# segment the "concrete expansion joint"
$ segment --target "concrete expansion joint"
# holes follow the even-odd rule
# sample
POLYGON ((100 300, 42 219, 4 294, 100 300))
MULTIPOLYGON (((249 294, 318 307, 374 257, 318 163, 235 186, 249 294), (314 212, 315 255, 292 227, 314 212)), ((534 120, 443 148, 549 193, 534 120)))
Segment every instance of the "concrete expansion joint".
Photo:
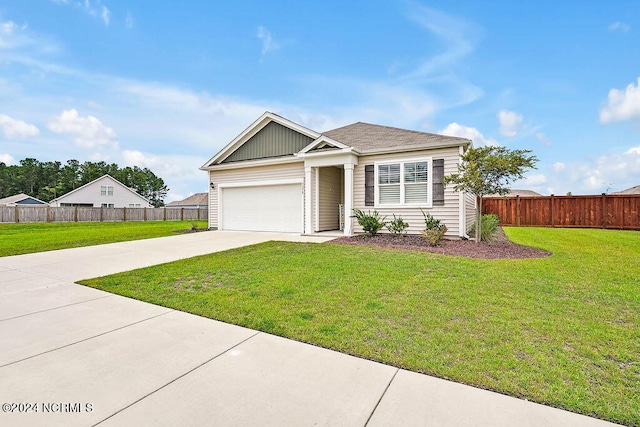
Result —
POLYGON ((370 421, 377 409, 380 403, 384 397, 395 378, 398 373, 401 370, 397 367, 393 375, 386 386, 376 404, 370 414, 365 424, 365 427, 369 424, 370 421))
MULTIPOLYGON (((145 322, 172 312, 174 310, 170 310, 132 323, 107 331, 61 346, 36 354, 14 361, 1 365, 0 364, 0 368, 18 363, 27 360, 62 349, 84 342, 121 330, 134 325, 145 322)), ((97 298, 89 301, 93 301, 98 299, 108 298, 112 296, 107 296, 105 297, 97 298)), ((21 317, 28 316, 29 314, 22 316, 16 316, 21 317)), ((87 301, 82 302, 75 304, 80 304, 87 301)), ((76 305, 74 304, 68 304, 71 305, 76 305)), ((42 310, 45 311, 50 311, 48 310, 42 310)))
POLYGON ((64 308, 71 306, 77 305, 92 301, 108 298, 114 297, 114 295, 110 294, 112 295, 107 295, 95 298, 89 299, 68 304, 63 305, 42 310, 32 312, 4 319, 0 319, 0 322, 2 322, 32 315, 56 310, 64 308))
POLYGON ((240 345, 248 341, 262 332, 257 331, 255 333, 232 346, 224 351, 217 354, 191 369, 177 376, 168 382, 138 399, 126 406, 120 409, 93 425, 94 427, 103 423, 118 414, 135 405, 150 396, 165 388, 184 377, 190 374, 223 355, 231 351, 240 345))

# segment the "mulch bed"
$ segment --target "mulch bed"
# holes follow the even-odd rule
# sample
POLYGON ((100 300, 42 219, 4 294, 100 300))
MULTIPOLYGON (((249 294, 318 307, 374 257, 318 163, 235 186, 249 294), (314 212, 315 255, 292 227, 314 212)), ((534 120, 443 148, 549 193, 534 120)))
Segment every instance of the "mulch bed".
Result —
POLYGON ((183 234, 187 234, 203 232, 209 231, 209 229, 203 228, 199 228, 197 229, 193 229, 177 230, 173 230, 174 233, 183 234))
POLYGON ((353 236, 334 239, 329 243, 368 246, 424 251, 439 254, 468 257, 472 258, 495 259, 508 258, 512 259, 539 258, 550 256, 550 252, 540 249, 515 244, 508 239, 500 227, 494 239, 491 243, 482 242, 478 243, 472 240, 445 240, 438 246, 429 246, 426 239, 420 235, 413 235, 397 236, 389 234, 379 234, 372 237, 353 236))

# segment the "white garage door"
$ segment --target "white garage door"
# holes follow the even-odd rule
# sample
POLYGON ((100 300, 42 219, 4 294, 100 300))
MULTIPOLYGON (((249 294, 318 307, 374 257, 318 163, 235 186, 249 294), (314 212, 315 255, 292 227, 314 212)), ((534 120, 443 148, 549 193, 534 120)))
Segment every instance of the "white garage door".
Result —
POLYGON ((221 188, 221 203, 222 224, 220 228, 224 230, 293 232, 303 233, 303 207, 302 183, 291 184, 221 188))

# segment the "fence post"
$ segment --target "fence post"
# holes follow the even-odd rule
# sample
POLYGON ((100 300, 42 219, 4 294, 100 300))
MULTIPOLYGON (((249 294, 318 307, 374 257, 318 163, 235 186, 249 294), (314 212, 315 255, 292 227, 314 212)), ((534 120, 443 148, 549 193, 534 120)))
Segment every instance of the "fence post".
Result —
POLYGON ((184 208, 181 208, 181 221, 184 221, 184 208))
POLYGON ((126 207, 123 207, 123 222, 126 222, 126 207))
POLYGON ((104 207, 101 206, 100 211, 100 222, 103 222, 104 221, 103 217, 103 213, 104 207))
POLYGON ((516 226, 518 226, 519 227, 521 223, 521 212, 520 195, 517 195, 516 198, 516 226))
POLYGON ((143 219, 146 223, 147 219, 147 209, 146 207, 142 208, 144 209, 143 214, 143 219))
POLYGON ((16 223, 19 223, 19 207, 16 203, 15 208, 15 213, 14 218, 16 223))
POLYGON ((554 196, 552 193, 550 196, 550 204, 551 202, 550 211, 550 217, 551 215, 550 221, 551 227, 554 227, 554 196))
POLYGON ((50 222, 50 207, 48 204, 46 207, 46 221, 47 223, 50 222))
POLYGON ((74 222, 78 222, 78 207, 76 204, 74 211, 74 222))
POLYGON ((602 223, 602 228, 605 229, 606 227, 606 213, 607 215, 606 206, 606 193, 602 193, 601 195, 602 205, 601 209, 602 223))
POLYGON ((163 220, 166 221, 167 219, 167 208, 165 207, 163 207, 164 211, 163 212, 163 220))

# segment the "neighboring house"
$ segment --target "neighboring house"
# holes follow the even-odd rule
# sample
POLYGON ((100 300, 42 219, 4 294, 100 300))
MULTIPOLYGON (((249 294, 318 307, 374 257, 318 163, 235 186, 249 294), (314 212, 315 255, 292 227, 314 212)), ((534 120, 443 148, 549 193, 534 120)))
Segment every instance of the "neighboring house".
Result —
POLYGON ((55 207, 64 206, 97 207, 113 208, 132 207, 152 207, 149 201, 140 195, 134 190, 126 186, 107 174, 64 195, 50 201, 50 205, 55 207))
POLYGON ((0 206, 17 206, 15 205, 24 206, 45 206, 49 205, 45 202, 36 198, 23 193, 20 194, 0 199, 0 206))
POLYGON ((619 192, 611 193, 614 194, 640 194, 640 185, 639 185, 621 191, 619 192))
POLYGON ((196 193, 181 201, 175 201, 171 202, 166 205, 167 208, 208 208, 208 193, 196 193))
POLYGON ((209 173, 209 227, 226 230, 271 231, 306 233, 344 229, 344 235, 363 231, 351 217, 353 208, 377 211, 391 219, 393 214, 400 216, 410 224, 409 233, 418 233, 425 228, 421 208, 444 222, 448 228, 448 236, 464 236, 468 225, 474 221, 475 200, 472 195, 457 192, 442 185, 442 175, 456 172, 461 156, 472 144, 471 140, 363 123, 357 123, 322 133, 311 130, 270 112, 266 112, 218 153, 200 168, 209 173))
POLYGON ((485 196, 486 197, 514 197, 518 196, 523 197, 544 197, 544 196, 536 192, 531 190, 527 190, 511 189, 509 193, 505 195, 493 194, 485 196))

